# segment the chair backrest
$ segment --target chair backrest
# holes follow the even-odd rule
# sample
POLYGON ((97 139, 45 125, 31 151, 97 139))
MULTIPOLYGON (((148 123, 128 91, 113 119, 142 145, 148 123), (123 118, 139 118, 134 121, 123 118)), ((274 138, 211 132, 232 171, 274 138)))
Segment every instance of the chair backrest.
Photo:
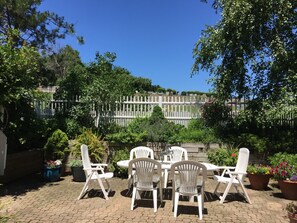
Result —
POLYGON ((134 157, 137 158, 149 158, 154 159, 154 153, 152 149, 148 147, 144 146, 141 146, 133 148, 130 152, 130 160, 134 159, 134 157))
POLYGON ((172 153, 170 156, 171 161, 177 162, 180 161, 184 160, 188 160, 188 155, 187 150, 181 147, 177 146, 173 146, 168 149, 173 152, 172 153))
POLYGON ((157 173, 160 178, 162 174, 161 163, 155 160, 148 158, 136 158, 128 162, 129 163, 128 174, 132 174, 132 169, 135 169, 136 187, 140 189, 147 189, 149 190, 153 188, 154 184, 154 175, 157 173))
MULTIPOLYGON (((91 164, 88 151, 88 146, 84 144, 82 144, 81 147, 81 153, 83 166, 84 170, 86 168, 91 168, 91 164)), ((91 174, 92 171, 90 170, 85 170, 86 177, 90 174, 91 174)))
MULTIPOLYGON (((249 150, 246 148, 240 148, 239 151, 239 153, 236 166, 235 171, 236 172, 246 172, 249 160, 249 150)), ((244 174, 239 174, 238 177, 240 180, 244 180, 243 179, 244 174)))
POLYGON ((185 161, 180 161, 175 163, 171 165, 171 172, 177 171, 178 173, 175 177, 179 178, 178 179, 178 187, 179 193, 184 194, 197 194, 198 190, 197 186, 205 187, 204 186, 204 184, 207 179, 207 171, 206 167, 202 164, 195 161, 191 161, 187 160, 185 161))

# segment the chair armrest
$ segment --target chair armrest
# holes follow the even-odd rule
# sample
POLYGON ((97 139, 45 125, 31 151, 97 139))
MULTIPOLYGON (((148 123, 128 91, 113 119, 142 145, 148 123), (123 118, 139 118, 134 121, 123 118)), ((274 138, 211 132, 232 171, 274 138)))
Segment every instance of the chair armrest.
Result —
POLYGON ((229 174, 230 170, 235 169, 235 167, 233 166, 220 166, 217 168, 222 169, 223 169, 223 171, 221 175, 222 176, 226 175, 224 174, 229 174))
POLYGON ((96 171, 100 171, 98 170, 102 171, 102 168, 100 167, 98 168, 83 168, 83 170, 87 170, 96 171))
POLYGON ((247 173, 243 171, 228 171, 227 174, 231 174, 235 175, 244 174, 246 175, 247 173))
POLYGON ((108 166, 108 164, 102 163, 91 163, 91 166, 108 166))

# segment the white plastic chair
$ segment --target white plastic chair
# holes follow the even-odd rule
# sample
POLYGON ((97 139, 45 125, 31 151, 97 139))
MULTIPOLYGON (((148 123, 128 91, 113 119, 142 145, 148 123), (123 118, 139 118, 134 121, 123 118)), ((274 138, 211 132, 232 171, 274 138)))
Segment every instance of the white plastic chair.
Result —
POLYGON ((172 152, 170 156, 170 160, 174 162, 176 162, 184 160, 188 160, 188 155, 187 150, 181 147, 177 146, 173 146, 169 148, 169 151, 173 151, 172 152))
MULTIPOLYGON (((162 191, 162 171, 160 162, 153 160, 149 158, 138 158, 131 160, 129 163, 128 173, 131 174, 133 169, 135 169, 133 187, 131 207, 131 210, 133 210, 136 197, 136 193, 140 191, 151 191, 153 192, 153 196, 154 212, 158 211, 157 210, 157 190, 159 189, 161 204, 162 202, 162 196, 163 198, 162 191)), ((140 198, 140 194, 138 197, 140 198)))
MULTIPOLYGON (((140 146, 133 148, 130 152, 130 159, 128 160, 133 160, 135 158, 149 158, 154 159, 154 152, 151 148, 144 146, 140 146)), ((128 180, 128 188, 130 188, 132 184, 132 176, 133 176, 135 171, 132 171, 130 175, 129 173, 128 180)))
MULTIPOLYGON (((188 160, 188 155, 187 150, 181 147, 177 146, 173 146, 169 148, 169 150, 171 153, 169 157, 169 161, 173 163, 176 162, 184 160, 188 160)), ((169 174, 167 169, 165 169, 164 172, 164 188, 167 188, 168 180, 168 176, 169 174)))
POLYGON ((152 149, 148 147, 144 146, 141 146, 133 148, 130 152, 130 160, 133 160, 135 158, 149 158, 154 159, 154 153, 152 149))
POLYGON ((81 145, 81 153, 83 165, 83 168, 85 172, 86 177, 86 181, 84 186, 78 198, 78 200, 82 198, 87 192, 89 186, 91 182, 98 182, 99 185, 101 189, 106 200, 108 200, 108 194, 110 191, 110 185, 108 181, 108 179, 112 178, 114 173, 110 172, 105 173, 103 168, 107 166, 107 164, 101 164, 97 163, 95 164, 90 162, 89 154, 87 145, 82 144, 84 145, 81 145), (107 186, 107 190, 105 190, 102 180, 104 180, 107 186), (98 173, 99 170, 102 173, 98 173))
POLYGON ((251 201, 243 184, 244 178, 247 173, 246 172, 248 164, 249 158, 249 150, 246 148, 240 148, 237 162, 236 167, 224 167, 224 170, 221 176, 216 175, 214 176, 214 180, 218 182, 214 192, 220 199, 220 203, 223 203, 225 199, 228 194, 231 187, 233 184, 235 187, 237 192, 241 194, 238 189, 238 185, 242 188, 243 192, 243 194, 249 203, 251 204, 251 201), (218 188, 221 183, 227 184, 227 186, 222 196, 217 192, 218 188), (229 175, 229 177, 225 177, 225 173, 229 175), (235 171, 230 171, 232 169, 235 171))
POLYGON ((174 217, 177 217, 177 213, 179 198, 180 195, 189 196, 192 200, 194 196, 197 196, 198 206, 199 218, 201 221, 204 207, 204 192, 205 182, 207 179, 207 171, 206 166, 202 164, 194 161, 180 161, 172 164, 171 168, 171 172, 174 173, 176 172, 173 177, 173 183, 172 198, 174 206, 174 217))

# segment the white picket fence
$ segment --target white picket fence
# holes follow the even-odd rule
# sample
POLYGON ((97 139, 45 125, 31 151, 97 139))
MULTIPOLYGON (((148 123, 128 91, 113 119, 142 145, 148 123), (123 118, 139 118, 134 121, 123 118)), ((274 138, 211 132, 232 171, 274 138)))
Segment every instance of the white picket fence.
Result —
MULTIPOLYGON (((113 121, 122 126, 127 126, 135 117, 149 117, 156 105, 160 106, 166 119, 175 123, 187 126, 190 120, 194 118, 199 118, 201 115, 201 106, 206 103, 210 103, 213 99, 205 95, 191 95, 187 96, 160 94, 151 94, 147 96, 139 95, 122 97, 118 101, 115 106, 104 105, 100 108, 94 109, 90 111, 95 119, 95 125, 98 126, 101 121, 113 121), (102 112, 108 110, 107 114, 102 112)), ((38 115, 43 116, 53 116, 56 112, 64 109, 72 103, 79 103, 79 99, 74 102, 69 102, 61 100, 51 100, 49 101, 36 101, 35 105, 35 109, 38 115)), ((243 105, 246 103, 235 101, 229 103, 232 108, 232 114, 244 109, 243 105)))

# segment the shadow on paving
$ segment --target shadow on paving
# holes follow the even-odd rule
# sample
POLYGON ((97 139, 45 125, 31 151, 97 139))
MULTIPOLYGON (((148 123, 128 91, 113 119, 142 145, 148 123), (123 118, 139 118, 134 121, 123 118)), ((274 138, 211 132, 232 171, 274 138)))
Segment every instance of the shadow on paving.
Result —
MULTIPOLYGON (((7 195, 15 197, 22 196, 26 195, 27 192, 38 190, 42 187, 46 185, 50 186, 54 186, 54 185, 59 182, 45 182, 42 177, 40 173, 36 173, 38 174, 34 174, 26 176, 8 183, 2 184, 0 184, 0 196, 5 196, 7 195)), ((63 178, 61 178, 60 181, 63 181, 63 178)))

